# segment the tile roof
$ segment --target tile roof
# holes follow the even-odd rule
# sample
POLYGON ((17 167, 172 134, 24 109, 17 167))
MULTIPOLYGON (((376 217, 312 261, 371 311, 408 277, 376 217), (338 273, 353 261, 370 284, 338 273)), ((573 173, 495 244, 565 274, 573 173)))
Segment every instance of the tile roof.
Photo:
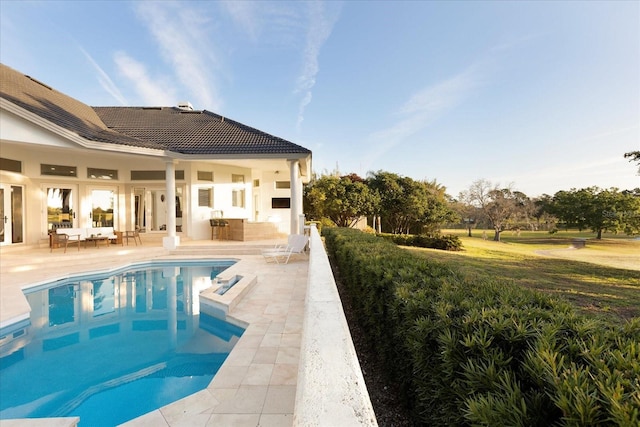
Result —
POLYGON ((311 154, 310 150, 280 138, 206 110, 201 111, 187 110, 174 107, 93 107, 97 114, 108 127, 126 135, 165 146, 169 151, 186 154, 213 155, 261 154, 311 154))
POLYGON ((5 65, 0 63, 0 96, 8 101, 88 140, 107 143, 165 150, 190 155, 264 155, 311 154, 310 150, 293 143, 208 111, 194 111, 171 107, 91 107, 5 65))
POLYGON ((84 138, 93 141, 149 148, 164 149, 155 143, 141 140, 113 131, 106 126, 91 107, 52 88, 41 82, 12 69, 4 64, 0 64, 0 96, 16 105, 84 138))

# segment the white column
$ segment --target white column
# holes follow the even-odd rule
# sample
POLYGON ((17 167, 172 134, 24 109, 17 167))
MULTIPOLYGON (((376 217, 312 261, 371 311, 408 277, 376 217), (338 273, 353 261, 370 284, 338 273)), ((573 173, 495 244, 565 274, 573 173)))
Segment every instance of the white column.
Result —
POLYGON ((302 201, 302 181, 300 177, 299 160, 289 160, 290 176, 290 189, 291 193, 290 204, 290 234, 297 234, 300 228, 299 223, 299 216, 303 214, 302 201))
POLYGON ((166 163, 166 173, 165 173, 167 208, 167 236, 163 238, 163 245, 165 249, 175 249, 180 243, 179 238, 176 234, 176 204, 175 200, 176 194, 175 189, 176 185, 175 178, 175 164, 173 160, 168 160, 166 163))

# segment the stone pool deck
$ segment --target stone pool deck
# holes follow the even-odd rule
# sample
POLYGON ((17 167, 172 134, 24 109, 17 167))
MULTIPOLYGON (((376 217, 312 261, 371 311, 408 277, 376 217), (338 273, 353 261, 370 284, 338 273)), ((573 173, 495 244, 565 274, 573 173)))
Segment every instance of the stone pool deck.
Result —
MULTIPOLYGON (((335 305, 336 295, 309 287, 310 281, 310 259, 303 256, 292 257, 288 264, 266 263, 260 253, 261 249, 284 241, 237 242, 199 241, 184 242, 176 251, 168 251, 161 247, 161 241, 143 236, 143 245, 70 248, 64 254, 62 249, 34 248, 0 252, 0 326, 19 318, 30 309, 20 290, 26 286, 80 272, 110 269, 135 262, 155 259, 204 258, 235 258, 240 260, 237 269, 256 275, 256 282, 229 312, 229 316, 249 325, 208 388, 124 424, 129 427, 146 426, 282 426, 307 425, 310 419, 313 425, 336 425, 336 413, 348 425, 377 425, 369 400, 345 323, 335 335, 335 342, 329 337, 314 338, 313 331, 303 331, 306 324, 313 325, 313 329, 322 330, 322 326, 333 328, 340 323, 335 320, 336 307, 329 309, 330 318, 321 312, 326 304, 335 305), (316 381, 323 376, 330 381, 332 372, 347 381, 350 389, 355 381, 356 391, 346 390, 350 400, 346 403, 339 384, 332 390, 316 381), (332 355, 341 354, 338 368, 333 368, 331 360, 314 360, 315 353, 322 353, 327 345, 332 355), (307 301, 308 288, 320 305, 307 301), (358 413, 357 422, 350 418, 349 412, 358 413), (311 348, 314 354, 305 354, 306 348, 311 348), (303 415, 296 415, 304 407, 303 415), (310 322, 309 312, 315 317, 310 322), (313 348, 320 344, 323 348, 313 348)), ((0 420, 0 426, 16 427, 42 425, 33 420, 0 420)), ((325 271, 318 275, 326 283, 325 271)), ((313 268, 327 269, 328 264, 313 268)))

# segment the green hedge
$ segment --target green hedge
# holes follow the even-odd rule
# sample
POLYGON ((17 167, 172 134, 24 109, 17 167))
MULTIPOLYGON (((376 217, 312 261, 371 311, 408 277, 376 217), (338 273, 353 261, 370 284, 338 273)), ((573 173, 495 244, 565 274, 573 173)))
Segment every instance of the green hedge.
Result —
POLYGON ((346 288, 369 338, 391 376, 399 380, 418 425, 548 426, 553 425, 582 426, 603 425, 640 426, 640 319, 620 327, 578 315, 569 304, 539 293, 500 281, 465 280, 459 273, 441 264, 422 259, 386 240, 351 229, 325 228, 323 233, 328 250, 337 267, 337 275, 346 288))
POLYGON ((435 237, 424 235, 413 235, 381 233, 377 235, 391 241, 398 245, 437 249, 453 251, 458 251, 462 249, 462 242, 458 236, 454 235, 439 236, 435 237))

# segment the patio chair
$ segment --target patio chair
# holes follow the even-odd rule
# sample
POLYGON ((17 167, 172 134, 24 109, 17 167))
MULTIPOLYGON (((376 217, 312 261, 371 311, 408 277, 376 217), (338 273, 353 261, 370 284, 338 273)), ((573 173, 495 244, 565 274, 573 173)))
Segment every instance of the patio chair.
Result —
POLYGON ((127 245, 129 245, 129 239, 133 239, 134 242, 137 247, 139 240, 140 244, 141 245, 142 245, 142 241, 139 233, 139 229, 136 228, 135 230, 126 230, 123 234, 123 239, 126 240, 127 245))
POLYGON ((80 235, 71 235, 64 233, 51 233, 50 253, 55 248, 64 247, 64 253, 66 253, 67 248, 69 244, 77 243, 79 252, 80 248, 80 244, 82 241, 80 235))
POLYGON ((286 264, 292 255, 299 254, 306 255, 306 250, 309 240, 308 236, 297 234, 293 234, 289 236, 288 243, 285 247, 278 247, 271 249, 267 249, 262 252, 263 256, 267 262, 283 263, 286 264))

